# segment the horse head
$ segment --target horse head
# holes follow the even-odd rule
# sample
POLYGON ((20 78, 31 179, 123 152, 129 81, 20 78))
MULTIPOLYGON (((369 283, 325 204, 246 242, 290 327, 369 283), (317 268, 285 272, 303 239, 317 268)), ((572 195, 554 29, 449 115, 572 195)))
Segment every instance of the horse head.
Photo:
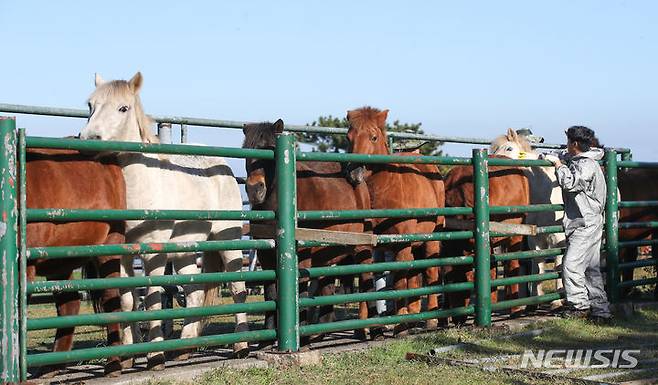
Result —
POLYGON ((537 153, 532 148, 530 142, 525 137, 520 135, 515 131, 513 129, 509 128, 506 134, 498 137, 493 140, 490 147, 490 151, 492 155, 504 156, 513 159, 537 159, 537 153))
MULTIPOLYGON (((349 143, 349 148, 347 152, 361 154, 373 154, 388 155, 389 152, 385 128, 388 110, 381 111, 375 108, 369 107, 365 107, 347 112, 347 118, 349 125, 347 136, 349 143)), ((363 165, 348 163, 345 170, 349 181, 354 185, 364 182, 371 172, 363 165)))
MULTIPOLYGON (((274 189, 275 165, 273 160, 246 158, 245 162, 247 174, 247 178, 245 186, 249 201, 253 205, 263 204, 274 189)), ((242 148, 261 149, 265 149, 274 150, 276 143, 276 134, 283 132, 284 122, 279 118, 275 123, 261 123, 245 124, 243 130, 245 137, 242 148)))
POLYGON ((96 88, 88 100, 89 111, 90 115, 87 124, 82 130, 80 134, 81 139, 109 140, 151 143, 158 142, 157 138, 150 131, 153 121, 144 113, 139 94, 143 81, 142 73, 138 72, 128 81, 122 80, 104 81, 100 75, 96 73, 95 83, 96 88))

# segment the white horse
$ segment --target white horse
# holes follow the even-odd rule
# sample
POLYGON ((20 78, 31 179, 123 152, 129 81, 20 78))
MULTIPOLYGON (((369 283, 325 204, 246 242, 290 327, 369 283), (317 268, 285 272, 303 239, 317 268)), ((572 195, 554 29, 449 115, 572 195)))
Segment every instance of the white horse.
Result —
MULTIPOLYGON (((557 182, 554 167, 544 167, 535 166, 525 168, 530 188, 530 204, 563 204, 562 192, 557 182)), ((524 137, 519 135, 513 129, 508 129, 507 134, 497 137, 490 146, 491 153, 497 155, 503 155, 513 159, 538 159, 538 153, 533 150, 531 145, 524 137)), ((566 240, 564 233, 553 233, 551 234, 539 234, 535 236, 528 236, 527 239, 530 250, 539 250, 551 248, 565 248, 566 240)), ((527 213, 527 223, 545 226, 562 225, 563 211, 547 212, 541 212, 527 213)), ((544 259, 538 259, 539 273, 543 273, 546 271, 544 259)), ((562 255, 555 257, 555 265, 559 269, 562 263, 562 255)), ((552 309, 558 307, 563 303, 559 300, 555 300, 551 304, 552 309)), ((541 282, 537 287, 537 294, 543 296, 544 292, 541 282)), ((558 290, 562 289, 562 279, 557 279, 556 284, 558 290)))
MULTIPOLYGON (((127 185, 127 209, 242 210, 242 200, 238 186, 231 170, 223 158, 180 155, 165 155, 138 153, 119 153, 118 157, 127 185)), ((90 118, 81 133, 81 139, 88 139, 153 143, 159 142, 151 133, 152 120, 144 114, 139 95, 143 77, 139 72, 129 81, 119 80, 105 81, 97 74, 95 81, 96 88, 89 98, 90 118)), ((133 220, 126 222, 126 240, 131 243, 182 242, 241 239, 241 221, 173 220, 133 220)), ((149 276, 163 275, 168 258, 172 259, 176 274, 195 274, 199 272, 194 252, 142 254, 145 274, 149 276)), ((220 272, 222 263, 225 271, 240 271, 242 264, 242 253, 238 250, 204 253, 203 266, 206 272, 220 272)), ((187 307, 196 307, 212 304, 217 297, 217 285, 207 285, 204 291, 200 285, 185 285, 187 307)), ((181 338, 197 337, 201 331, 200 318, 185 318, 181 338)), ((144 304, 148 310, 161 310, 160 287, 150 286, 144 304)), ((137 310, 134 292, 129 289, 123 289, 121 296, 122 311, 137 310)), ((232 282, 230 288, 235 303, 244 303, 247 295, 244 282, 232 282)), ((155 370, 164 369, 164 352, 147 353, 148 367, 155 370)), ((131 324, 123 326, 122 344, 132 344, 134 339, 141 339, 137 328, 131 324)), ((149 321, 149 332, 148 341, 162 341, 161 320, 149 321)), ((134 276, 132 255, 122 258, 121 276, 134 276)), ((236 331, 248 331, 246 313, 236 314, 236 331)), ((235 354, 242 355, 248 352, 248 344, 244 342, 234 345, 235 354)), ((177 359, 189 358, 189 351, 180 351, 177 359)), ((128 358, 122 363, 124 367, 131 367, 134 359, 128 358)))

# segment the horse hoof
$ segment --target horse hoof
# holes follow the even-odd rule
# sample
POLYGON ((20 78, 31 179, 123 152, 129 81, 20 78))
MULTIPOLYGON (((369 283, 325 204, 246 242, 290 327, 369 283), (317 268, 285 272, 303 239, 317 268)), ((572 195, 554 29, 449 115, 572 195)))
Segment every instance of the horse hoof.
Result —
POLYGON ((434 330, 438 329, 439 324, 438 319, 430 319, 425 321, 425 329, 428 330, 434 330))
POLYGON ((57 368, 47 367, 42 369, 42 371, 37 374, 37 378, 38 377, 42 379, 51 379, 58 375, 60 373, 61 369, 57 368))
POLYGON ((259 350, 268 350, 273 349, 275 341, 271 340, 267 341, 262 341, 258 343, 257 348, 259 350))
POLYGON ((121 374, 122 370, 122 362, 118 360, 111 360, 113 361, 109 361, 105 364, 104 371, 104 375, 107 377, 117 377, 121 374))
POLYGON ((403 324, 399 324, 394 327, 393 332, 394 336, 397 337, 405 337, 409 335, 409 330, 408 325, 403 324))
POLYGON ((387 330, 383 327, 373 327, 375 328, 370 328, 370 339, 373 341, 383 341, 385 338, 384 332, 387 330))
POLYGON ((550 303, 550 311, 554 311, 561 308, 563 305, 563 301, 561 300, 555 300, 550 303))
POLYGON ((191 355, 191 352, 187 350, 181 350, 183 351, 178 351, 174 353, 175 354, 171 357, 173 361, 185 361, 189 359, 191 355))
POLYGON ((131 358, 124 358, 122 359, 120 364, 122 369, 129 369, 133 367, 134 365, 134 358, 130 357, 131 358))
POLYGON ((452 322, 457 326, 463 326, 465 323, 466 325, 467 318, 466 316, 453 316, 452 318, 452 322))
POLYGON ((367 334, 365 329, 358 329, 354 331, 354 338, 358 340, 363 341, 367 340, 367 334))
POLYGON ((161 371, 165 369, 165 358, 164 354, 160 353, 147 359, 147 368, 148 370, 157 371, 161 371))
POLYGON ((236 359, 241 359, 246 358, 248 357, 250 352, 249 345, 247 342, 238 342, 240 343, 235 343, 233 346, 233 352, 232 357, 236 359))

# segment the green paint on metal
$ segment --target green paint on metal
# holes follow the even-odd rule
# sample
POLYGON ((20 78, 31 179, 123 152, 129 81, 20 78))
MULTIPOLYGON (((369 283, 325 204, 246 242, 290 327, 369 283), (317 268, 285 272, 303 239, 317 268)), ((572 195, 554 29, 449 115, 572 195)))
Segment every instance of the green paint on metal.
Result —
POLYGON ((371 292, 337 295, 321 296, 310 298, 300 298, 300 308, 315 306, 322 306, 348 303, 365 301, 388 300, 417 296, 442 293, 447 293, 473 290, 474 286, 473 282, 462 282, 436 286, 430 286, 413 289, 398 290, 371 292))
POLYGON ((473 160, 474 190, 473 195, 475 222, 475 278, 476 300, 476 322, 478 326, 490 326, 491 322, 491 297, 490 290, 491 286, 490 267, 490 245, 489 222, 490 218, 489 205, 489 191, 488 160, 487 151, 482 149, 476 149, 472 151, 473 160))
POLYGON ((490 206, 490 213, 493 214, 523 213, 538 212, 543 212, 560 211, 564 210, 563 205, 559 204, 534 204, 536 205, 518 206, 490 206))
POLYGON ((658 245, 658 239, 652 239, 650 240, 628 241, 622 241, 618 242, 618 247, 621 248, 628 248, 646 246, 651 246, 658 245))
POLYGON ((619 270, 633 269, 650 266, 656 266, 658 265, 658 261, 657 259, 649 258, 651 259, 636 260, 636 261, 621 263, 618 266, 619 270))
POLYGON ((301 211, 298 212, 298 220, 343 220, 354 219, 377 218, 411 218, 430 217, 440 215, 446 216, 459 215, 467 215, 472 214, 472 208, 465 207, 461 208, 456 208, 450 207, 448 208, 426 208, 404 209, 384 209, 362 210, 343 210, 339 211, 333 210, 301 211))
POLYGON ((237 158, 273 159, 274 155, 272 150, 234 148, 216 147, 196 145, 178 144, 152 144, 129 142, 106 141, 96 140, 82 140, 57 138, 35 137, 28 136, 26 140, 29 148, 60 148, 87 151, 114 151, 129 152, 152 153, 193 155, 204 156, 213 156, 237 158))
POLYGON ((27 377, 27 313, 28 301, 26 288, 27 284, 27 245, 26 241, 27 227, 26 179, 26 143, 25 128, 19 128, 18 144, 19 196, 19 219, 20 223, 19 240, 19 270, 20 292, 19 300, 20 316, 20 359, 21 381, 25 381, 27 377))
POLYGON ((619 268, 619 243, 618 212, 617 180, 618 166, 617 155, 615 151, 608 149, 605 153, 605 168, 606 172, 605 176, 607 188, 607 193, 605 211, 605 225, 607 264, 607 284, 608 298, 611 303, 618 303, 620 299, 619 281, 620 283, 619 268))
POLYGON ((271 340, 276 338, 276 330, 255 330, 257 331, 242 332, 190 338, 176 339, 153 342, 137 343, 129 345, 121 345, 92 348, 79 349, 66 352, 54 352, 29 355, 27 358, 28 366, 33 367, 49 365, 60 363, 100 359, 115 356, 130 356, 157 351, 170 351, 182 349, 231 344, 242 341, 250 342, 255 341, 271 340))
POLYGON ((20 292, 19 288, 18 237, 18 209, 17 205, 18 185, 16 162, 16 127, 14 118, 0 117, 0 138, 2 145, 0 152, 0 353, 0 383, 14 383, 20 381, 20 332, 19 321, 20 317, 19 304, 20 292))
POLYGON ((650 200, 648 201, 622 201, 618 202, 619 209, 620 208, 629 208, 650 207, 658 207, 658 200, 650 200))
POLYGON ((544 258, 554 256, 563 255, 565 248, 551 248, 553 249, 534 250, 515 252, 495 254, 493 256, 496 262, 500 262, 512 260, 528 259, 539 258, 544 258))
POLYGON ((95 314, 86 314, 71 316, 62 316, 31 319, 27 321, 27 329, 29 331, 56 328, 64 328, 85 325, 104 325, 112 323, 125 322, 134 322, 156 320, 179 319, 189 317, 203 317, 232 314, 245 312, 248 313, 261 313, 267 311, 274 311, 276 307, 275 301, 264 301, 261 302, 237 303, 203 307, 168 309, 149 311, 118 312, 95 314))
POLYGON ((631 161, 621 160, 623 161, 618 161, 617 164, 619 167, 628 168, 658 168, 658 162, 643 162, 631 161))
POLYGON ((173 275, 109 278, 51 281, 40 281, 30 282, 26 285, 28 294, 56 291, 68 292, 72 291, 97 290, 111 288, 127 288, 147 286, 180 285, 195 284, 218 283, 224 283, 236 281, 270 281, 275 279, 275 272, 271 270, 263 270, 261 271, 229 272, 173 275))
POLYGON ((617 226, 621 229, 625 229, 646 228, 658 228, 658 221, 649 221, 645 222, 620 222, 617 226))
POLYGON ((42 247, 28 248, 28 260, 41 259, 53 259, 86 257, 106 255, 133 255, 153 253, 165 253, 189 251, 208 251, 231 250, 260 249, 272 249, 276 246, 274 240, 232 240, 185 242, 165 243, 151 243, 104 245, 74 246, 42 247))
POLYGON ((420 155, 416 156, 398 155, 377 155, 365 154, 343 153, 307 152, 297 152, 297 159, 300 161, 315 161, 338 162, 350 162, 362 164, 379 163, 421 164, 465 165, 471 165, 471 159, 467 158, 436 156, 424 156, 420 155))
POLYGON ((460 257, 446 257, 411 261, 393 262, 382 262, 370 264, 348 265, 341 265, 325 267, 316 267, 305 269, 299 269, 299 277, 318 278, 316 277, 329 276, 353 275, 368 272, 377 272, 405 270, 425 269, 429 267, 440 266, 446 266, 465 265, 473 263, 473 257, 466 256, 460 257))
POLYGON ((473 314, 476 311, 472 305, 470 306, 443 310, 429 311, 415 314, 397 315, 371 318, 360 320, 362 319, 347 320, 328 323, 324 323, 301 326, 301 335, 305 336, 344 330, 353 330, 378 325, 396 324, 400 323, 421 321, 430 319, 443 318, 454 316, 464 316, 473 314))
POLYGON ((535 274, 502 278, 495 279, 491 281, 491 286, 496 287, 507 286, 517 284, 533 282, 538 282, 557 279, 562 276, 558 273, 545 273, 541 274, 535 274))
POLYGON ((642 286, 647 285, 658 284, 658 278, 654 277, 653 278, 637 279, 639 280, 622 281, 619 285, 619 287, 624 287, 622 288, 631 287, 642 286))
POLYGON ((50 222, 69 221, 95 221, 118 220, 273 220, 275 216, 273 211, 246 211, 228 210, 224 211, 196 210, 95 210, 69 209, 62 209, 53 208, 49 209, 27 209, 27 219, 29 222, 46 221, 50 222))
POLYGON ((532 305, 551 302, 565 297, 560 293, 551 293, 543 295, 503 301, 492 304, 492 310, 497 311, 514 307, 532 305))
POLYGON ((277 219, 277 289, 278 295, 277 304, 278 310, 277 314, 278 320, 278 349, 282 351, 293 352, 298 350, 300 341, 299 328, 299 303, 296 244, 295 239, 296 220, 297 216, 296 207, 296 178, 295 139, 294 135, 287 133, 277 135, 275 155, 276 165, 277 189, 278 208, 276 213, 277 219))

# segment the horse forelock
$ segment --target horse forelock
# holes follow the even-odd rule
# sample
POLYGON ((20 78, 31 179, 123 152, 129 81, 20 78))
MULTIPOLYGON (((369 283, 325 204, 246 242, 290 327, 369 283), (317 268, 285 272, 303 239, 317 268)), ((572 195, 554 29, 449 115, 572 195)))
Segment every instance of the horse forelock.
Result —
POLYGON ((242 147, 245 148, 251 148, 255 149, 262 148, 270 148, 275 146, 275 135, 272 122, 263 122, 261 123, 251 123, 245 124, 244 129, 245 138, 242 147))
POLYGON ((385 125, 378 124, 378 116, 382 111, 376 108, 368 106, 363 107, 349 112, 349 120, 352 125, 356 125, 357 127, 361 127, 370 123, 380 129, 385 135, 386 133, 385 125))

